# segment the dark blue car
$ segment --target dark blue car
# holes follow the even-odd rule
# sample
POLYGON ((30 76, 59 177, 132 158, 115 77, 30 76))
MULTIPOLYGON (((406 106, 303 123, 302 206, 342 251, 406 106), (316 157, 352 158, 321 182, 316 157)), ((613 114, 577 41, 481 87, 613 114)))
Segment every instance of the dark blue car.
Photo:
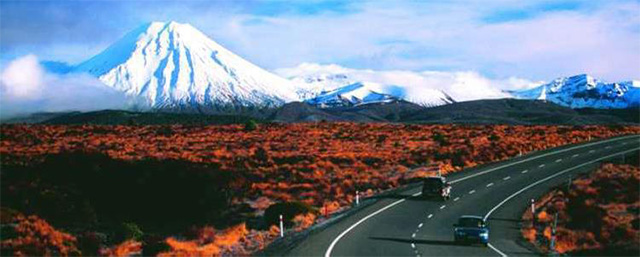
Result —
POLYGON ((483 218, 479 216, 467 215, 462 215, 458 220, 457 224, 454 224, 454 241, 457 243, 480 243, 486 246, 489 240, 489 229, 483 218))

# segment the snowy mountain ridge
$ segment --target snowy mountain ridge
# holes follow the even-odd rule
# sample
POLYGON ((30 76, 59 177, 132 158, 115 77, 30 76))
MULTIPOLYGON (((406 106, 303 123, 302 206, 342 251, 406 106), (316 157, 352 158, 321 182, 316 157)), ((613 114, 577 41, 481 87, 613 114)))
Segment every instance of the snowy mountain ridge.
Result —
POLYGON ((378 103, 385 103, 400 100, 396 97, 388 94, 379 93, 376 91, 380 90, 381 85, 373 83, 366 83, 358 82, 326 92, 323 92, 317 96, 305 101, 308 103, 322 108, 325 107, 348 106, 355 106, 363 104, 378 103))
POLYGON ((135 29, 97 55, 75 66, 57 62, 45 62, 41 65, 52 72, 86 72, 96 77, 105 84, 136 99, 137 107, 157 109, 187 109, 206 110, 221 107, 277 107, 291 101, 303 101, 319 107, 346 106, 404 100, 428 107, 450 104, 454 102, 484 99, 512 98, 548 100, 572 108, 626 108, 640 106, 640 81, 605 83, 585 74, 557 79, 545 84, 516 78, 498 79, 489 79, 476 72, 402 71, 397 70, 381 71, 352 69, 333 64, 327 65, 304 63, 296 67, 276 70, 277 75, 263 69, 232 53, 190 25, 173 22, 151 22, 135 29), (529 88, 524 90, 504 90, 524 87, 529 88))
POLYGON ((572 108, 596 108, 603 109, 640 107, 640 81, 629 81, 613 83, 606 83, 586 74, 582 74, 574 76, 558 78, 546 84, 530 89, 515 91, 507 91, 516 98, 523 99, 533 99, 550 101, 565 106, 572 108))

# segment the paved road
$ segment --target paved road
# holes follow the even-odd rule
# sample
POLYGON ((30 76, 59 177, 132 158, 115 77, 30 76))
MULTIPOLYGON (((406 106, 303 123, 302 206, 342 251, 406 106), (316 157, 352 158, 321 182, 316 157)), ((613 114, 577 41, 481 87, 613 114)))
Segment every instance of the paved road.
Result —
POLYGON ((530 205, 530 199, 540 196, 552 187, 568 182, 569 176, 575 176, 579 173, 592 171, 604 158, 619 158, 619 153, 626 152, 631 154, 640 148, 640 136, 636 135, 609 139, 551 149, 493 164, 471 169, 448 176, 453 185, 451 201, 424 200, 419 196, 421 187, 415 187, 386 197, 343 220, 319 232, 312 234, 285 255, 294 256, 443 256, 447 255, 462 256, 466 255, 481 256, 519 256, 536 255, 535 251, 520 240, 519 225, 522 212, 530 205), (491 229, 489 247, 457 245, 453 243, 453 226, 458 217, 464 214, 485 216, 491 229))

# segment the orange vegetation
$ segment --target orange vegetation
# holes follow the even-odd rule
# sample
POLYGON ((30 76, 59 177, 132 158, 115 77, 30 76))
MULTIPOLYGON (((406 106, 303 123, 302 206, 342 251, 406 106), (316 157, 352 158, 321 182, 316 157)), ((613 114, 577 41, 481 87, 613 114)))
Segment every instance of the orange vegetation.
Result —
POLYGON ((67 256, 76 256, 81 254, 75 245, 77 239, 69 234, 57 230, 50 225, 45 221, 35 216, 30 216, 26 217, 22 215, 17 215, 13 220, 11 225, 14 236, 9 236, 8 240, 5 232, 0 244, 3 254, 8 253, 14 256, 50 256, 54 255, 67 256))
POLYGON ((532 215, 529 210, 523 214, 524 226, 522 230, 523 237, 540 247, 543 251, 548 251, 548 243, 552 236, 551 229, 553 217, 547 213, 557 213, 559 218, 556 236, 556 245, 555 250, 560 253, 586 251, 597 251, 605 255, 616 254, 637 253, 640 248, 640 217, 638 213, 640 206, 639 188, 640 182, 640 166, 604 164, 601 168, 587 177, 573 181, 571 189, 567 194, 566 188, 554 190, 537 201, 537 219, 535 223, 531 220, 532 215))
MULTIPOLYGON (((262 124, 254 131, 245 131, 242 125, 198 126, 177 125, 163 126, 110 126, 88 125, 67 126, 49 125, 1 125, 0 154, 3 163, 34 163, 51 154, 74 151, 99 152, 116 159, 127 160, 156 159, 161 160, 176 159, 208 164, 237 175, 237 179, 229 185, 235 194, 230 202, 236 204, 248 204, 256 215, 261 215, 273 202, 300 201, 313 207, 318 212, 294 218, 297 231, 316 223, 316 215, 330 214, 348 208, 355 200, 356 190, 364 197, 414 181, 423 176, 439 172, 443 174, 556 146, 628 134, 640 134, 640 126, 572 126, 440 125, 322 123, 262 124)), ((263 231, 248 230, 244 226, 217 233, 212 239, 184 240, 170 237, 165 241, 173 249, 165 255, 196 255, 219 254, 229 251, 235 255, 248 253, 262 248, 278 235, 277 227, 263 231)))
POLYGON ((136 254, 140 254, 142 250, 142 243, 138 242, 134 240, 127 240, 113 247, 104 249, 101 249, 100 254, 104 256, 131 256, 136 254))
POLYGON ((216 256, 221 255, 222 252, 234 252, 235 255, 246 253, 243 249, 232 249, 235 248, 242 248, 241 240, 242 242, 249 233, 245 224, 241 224, 217 233, 217 231, 211 227, 205 227, 200 230, 196 239, 192 240, 181 240, 171 237, 166 239, 166 243, 170 246, 171 250, 158 255, 162 256, 216 256))
MULTIPOLYGON (((300 124, 264 124, 257 131, 246 132, 241 125, 207 126, 196 127, 179 125, 163 126, 100 126, 90 125, 68 126, 28 125, 3 125, 0 143, 0 155, 6 156, 4 161, 34 161, 48 154, 71 151, 103 152, 116 159, 136 160, 145 158, 168 159, 178 159, 219 164, 221 169, 237 172, 248 172, 253 179, 249 181, 237 181, 238 190, 246 191, 245 197, 237 202, 252 202, 264 197, 272 201, 284 201, 299 200, 320 208, 328 204, 332 211, 339 210, 334 206, 349 206, 357 189, 365 194, 395 187, 430 172, 439 170, 444 174, 485 163, 502 160, 519 154, 560 145, 625 134, 640 134, 640 127, 632 126, 628 127, 584 126, 579 127, 549 126, 516 126, 496 125, 474 126, 444 125, 361 124, 347 123, 304 123, 300 124), (411 170, 407 168, 429 166, 430 170, 411 170)), ((267 206, 264 199, 256 207, 263 211, 267 206)))

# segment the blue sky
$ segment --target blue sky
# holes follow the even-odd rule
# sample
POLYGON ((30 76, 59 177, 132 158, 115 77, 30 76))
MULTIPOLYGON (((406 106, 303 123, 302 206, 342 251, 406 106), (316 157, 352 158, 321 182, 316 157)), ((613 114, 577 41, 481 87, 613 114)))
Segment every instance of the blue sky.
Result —
POLYGON ((174 21, 189 23, 232 51, 262 67, 273 70, 297 65, 304 62, 340 65, 353 68, 381 70, 442 71, 475 71, 494 78, 519 77, 534 80, 546 80, 585 72, 609 81, 640 79, 640 1, 517 1, 505 0, 483 1, 315 1, 14 1, 0 1, 0 64, 31 53, 41 60, 53 60, 76 63, 95 55, 129 31, 148 21, 174 21))

